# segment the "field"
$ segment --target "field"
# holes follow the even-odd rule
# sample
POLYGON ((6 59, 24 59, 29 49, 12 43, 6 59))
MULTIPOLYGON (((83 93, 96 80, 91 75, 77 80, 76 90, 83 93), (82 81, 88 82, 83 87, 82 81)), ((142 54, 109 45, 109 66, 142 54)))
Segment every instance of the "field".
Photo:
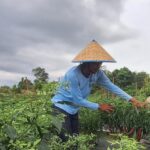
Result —
POLYGON ((43 86, 42 90, 32 93, 23 93, 17 94, 12 92, 6 93, 0 93, 0 150, 37 150, 35 149, 43 150, 49 150, 70 149, 68 148, 74 149, 77 144, 80 150, 103 149, 118 149, 122 147, 124 150, 125 148, 129 150, 144 149, 143 145, 138 143, 142 139, 150 140, 150 110, 147 108, 137 109, 133 108, 130 104, 115 97, 106 93, 104 95, 100 95, 98 89, 88 98, 92 101, 100 103, 101 102, 109 103, 115 106, 115 110, 113 113, 109 114, 97 111, 87 110, 89 109, 82 108, 80 112, 80 128, 81 134, 77 137, 70 137, 68 141, 64 143, 59 139, 57 135, 61 129, 61 125, 63 121, 63 116, 53 117, 51 114, 51 104, 50 99, 54 93, 56 86, 53 88, 54 84, 50 84, 47 86, 43 86))

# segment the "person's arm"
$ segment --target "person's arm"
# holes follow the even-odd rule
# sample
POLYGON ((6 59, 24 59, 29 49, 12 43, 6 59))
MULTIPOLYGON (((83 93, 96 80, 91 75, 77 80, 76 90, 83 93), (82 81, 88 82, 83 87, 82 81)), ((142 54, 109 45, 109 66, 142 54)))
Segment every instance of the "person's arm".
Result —
POLYGON ((131 96, 124 91, 116 85, 112 83, 108 77, 107 77, 103 71, 99 71, 99 75, 98 80, 99 85, 103 86, 104 88, 108 90, 122 98, 128 101, 129 102, 131 102, 133 106, 138 107, 143 107, 145 104, 144 103, 139 101, 135 98, 131 96))
POLYGON ((123 99, 127 100, 128 101, 133 98, 133 97, 128 94, 116 85, 111 82, 110 80, 105 74, 102 70, 100 70, 98 76, 98 84, 106 89, 111 92, 115 94, 123 99))
POLYGON ((108 112, 108 113, 113 111, 114 109, 114 107, 112 105, 108 104, 99 104, 91 102, 85 99, 83 99, 79 86, 77 78, 75 76, 71 76, 69 77, 70 79, 70 91, 73 97, 73 103, 78 105, 81 106, 93 109, 93 110, 97 110, 97 109, 101 111, 108 112))

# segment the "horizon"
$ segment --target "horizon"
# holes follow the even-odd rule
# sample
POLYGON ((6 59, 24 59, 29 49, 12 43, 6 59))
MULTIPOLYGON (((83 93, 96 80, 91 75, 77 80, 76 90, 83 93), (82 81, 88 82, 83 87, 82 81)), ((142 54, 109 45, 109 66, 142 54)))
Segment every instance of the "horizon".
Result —
MULTIPOLYGON (((102 65, 102 70, 110 71, 111 73, 116 70, 118 69, 119 70, 123 68, 127 68, 133 73, 136 72, 134 73, 139 73, 144 72, 148 74, 149 76, 150 74, 150 73, 149 73, 145 71, 134 71, 130 70, 131 69, 125 66, 120 68, 117 68, 113 70, 108 70, 106 66, 104 65, 102 65)), ((19 77, 18 80, 17 79, 15 83, 14 81, 9 83, 9 82, 5 84, 4 82, 4 84, 0 84, 0 87, 7 86, 11 87, 11 88, 15 85, 16 85, 21 81, 21 78, 22 78, 26 78, 26 77, 27 76, 22 76, 20 79, 19 77)), ((62 78, 65 73, 65 71, 63 75, 51 78, 51 77, 48 78, 48 82, 53 82, 54 81, 58 82, 60 79, 61 78, 62 78)), ((28 79, 33 83, 34 83, 34 79, 35 79, 34 75, 27 77, 27 79, 28 79)))

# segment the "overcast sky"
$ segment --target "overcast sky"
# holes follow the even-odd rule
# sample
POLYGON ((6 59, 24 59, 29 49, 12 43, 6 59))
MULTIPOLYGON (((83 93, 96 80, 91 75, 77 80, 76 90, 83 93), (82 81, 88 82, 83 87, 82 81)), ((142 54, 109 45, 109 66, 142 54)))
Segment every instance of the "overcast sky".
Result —
POLYGON ((48 73, 51 80, 55 79, 63 75, 71 66, 76 65, 71 62, 75 55, 79 53, 90 41, 94 39, 104 47, 118 63, 105 63, 106 68, 111 71, 126 66, 132 71, 138 71, 136 72, 144 71, 150 74, 150 40, 150 21, 149 17, 150 11, 150 0, 79 0, 81 1, 73 0, 0 0, 0 85, 12 85, 17 83, 23 77, 27 77, 33 81, 32 69, 39 66, 45 68, 46 72, 48 73))

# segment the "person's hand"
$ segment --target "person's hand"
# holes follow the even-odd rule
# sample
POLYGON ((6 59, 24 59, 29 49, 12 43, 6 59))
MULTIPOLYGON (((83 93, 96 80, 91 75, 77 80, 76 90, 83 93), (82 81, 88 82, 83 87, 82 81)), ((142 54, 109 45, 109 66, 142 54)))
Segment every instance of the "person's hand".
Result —
POLYGON ((145 106, 145 103, 143 102, 138 101, 136 98, 133 98, 128 101, 131 102, 134 107, 141 108, 145 106))
POLYGON ((114 107, 112 105, 108 104, 100 104, 99 107, 100 112, 101 111, 108 112, 109 113, 114 111, 114 107))

